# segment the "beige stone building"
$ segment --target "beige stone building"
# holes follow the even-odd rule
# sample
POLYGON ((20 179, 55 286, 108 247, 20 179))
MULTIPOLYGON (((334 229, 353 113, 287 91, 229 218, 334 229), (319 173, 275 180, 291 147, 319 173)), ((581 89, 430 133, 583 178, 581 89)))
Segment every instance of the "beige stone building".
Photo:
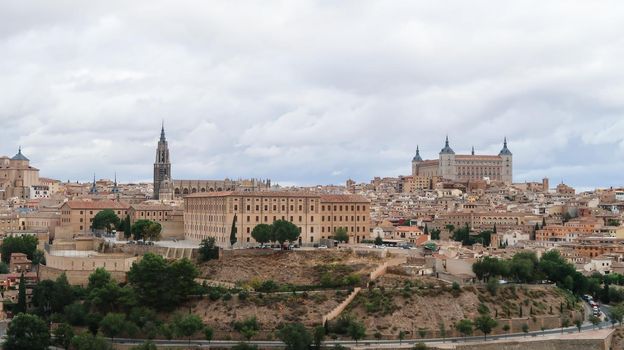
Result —
POLYGON ((234 217, 236 214, 237 245, 242 246, 256 244, 250 233, 257 224, 271 224, 277 220, 287 220, 298 226, 301 232, 299 243, 303 245, 311 245, 325 239, 332 237, 338 227, 345 227, 352 241, 357 242, 369 236, 370 226, 370 203, 365 197, 354 195, 322 195, 306 192, 282 192, 264 191, 259 192, 231 191, 227 192, 211 192, 191 194, 185 197, 184 208, 184 230, 186 239, 199 241, 208 237, 215 237, 218 245, 229 246, 230 233, 234 217))
POLYGON ((62 205, 60 209, 61 213, 60 222, 60 226, 56 228, 56 237, 68 239, 79 233, 91 232, 91 224, 96 214, 103 210, 108 209, 112 209, 121 220, 128 215, 130 207, 127 203, 107 200, 92 201, 88 200, 70 200, 62 205))
POLYGON ((138 220, 150 220, 160 223, 162 227, 161 239, 184 238, 184 219, 182 207, 177 207, 161 204, 134 204, 130 206, 129 213, 132 225, 138 220))
POLYGON ((473 149, 470 155, 457 155, 450 146, 447 136, 444 148, 439 152, 439 159, 435 160, 423 160, 419 153, 419 148, 417 147, 416 154, 412 160, 412 176, 422 176, 428 178, 439 177, 445 179, 456 181, 480 180, 484 178, 488 178, 494 181, 500 181, 506 184, 511 184, 513 179, 513 156, 507 147, 507 142, 505 138, 503 146, 498 155, 476 155, 473 149))
POLYGON ((17 197, 23 199, 28 199, 31 191, 31 186, 40 185, 39 180, 39 169, 30 166, 30 161, 22 153, 20 148, 17 154, 11 158, 4 156, 0 157, 0 200, 6 200, 13 197, 17 197))

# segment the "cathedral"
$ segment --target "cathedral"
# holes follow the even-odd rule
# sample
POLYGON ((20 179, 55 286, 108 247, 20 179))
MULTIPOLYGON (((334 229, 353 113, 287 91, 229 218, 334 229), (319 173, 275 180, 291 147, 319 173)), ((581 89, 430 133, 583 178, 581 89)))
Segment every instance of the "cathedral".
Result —
POLYGON ((169 149, 165 134, 164 124, 163 123, 156 151, 156 157, 154 165, 153 192, 153 198, 162 201, 172 200, 188 194, 196 193, 222 191, 259 191, 271 189, 271 180, 246 179, 234 180, 227 179, 223 180, 173 180, 171 176, 171 165, 169 149))
POLYGON ((476 155, 473 148, 471 154, 467 155, 456 154, 450 146, 449 141, 447 136, 444 147, 439 153, 439 158, 434 160, 424 160, 421 158, 419 148, 416 149, 416 154, 412 160, 412 176, 417 177, 432 178, 436 177, 456 181, 481 180, 485 178, 495 181, 500 181, 506 184, 511 184, 513 179, 513 157, 511 151, 508 149, 506 137, 504 140, 503 147, 498 155, 476 155))
POLYGON ((11 158, 4 156, 0 156, 0 200, 6 200, 13 197, 17 197, 22 199, 26 199, 30 197, 31 186, 39 186, 39 169, 32 167, 28 158, 22 154, 21 148, 19 148, 18 153, 11 158))

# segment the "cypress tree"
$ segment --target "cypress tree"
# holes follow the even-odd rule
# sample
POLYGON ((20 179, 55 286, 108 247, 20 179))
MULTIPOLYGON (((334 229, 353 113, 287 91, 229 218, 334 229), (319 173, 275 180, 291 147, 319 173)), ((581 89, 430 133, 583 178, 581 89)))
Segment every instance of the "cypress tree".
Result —
POLYGON ((15 314, 22 313, 26 313, 27 309, 26 304, 26 288, 25 283, 24 272, 22 271, 20 278, 19 287, 18 302, 16 306, 15 313, 15 314))
POLYGON ((236 224, 237 220, 237 216, 235 213, 233 220, 231 229, 230 240, 230 241, 232 248, 237 241, 237 231, 236 224))
POLYGON ((124 220, 123 225, 124 236, 128 239, 131 235, 131 226, 130 217, 128 214, 124 220))
POLYGON ((424 234, 427 235, 429 234, 429 232, 427 224, 425 224, 424 230, 424 234))

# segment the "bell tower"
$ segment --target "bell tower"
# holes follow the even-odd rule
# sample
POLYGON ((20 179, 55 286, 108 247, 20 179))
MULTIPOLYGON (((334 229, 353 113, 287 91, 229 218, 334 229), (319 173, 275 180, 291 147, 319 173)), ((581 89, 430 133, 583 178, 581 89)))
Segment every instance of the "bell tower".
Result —
POLYGON ((164 122, 161 129, 161 133, 156 152, 156 157, 154 165, 154 172, 153 195, 153 199, 159 199, 159 195, 161 183, 163 180, 171 178, 171 164, 170 162, 168 145, 165 137, 164 122))

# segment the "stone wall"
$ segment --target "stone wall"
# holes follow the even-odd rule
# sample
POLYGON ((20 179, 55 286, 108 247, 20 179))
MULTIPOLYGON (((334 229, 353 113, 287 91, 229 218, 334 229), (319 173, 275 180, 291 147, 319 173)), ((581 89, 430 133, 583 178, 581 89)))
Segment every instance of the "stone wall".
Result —
POLYGON ((360 291, 361 289, 360 287, 356 287, 343 302, 342 302, 331 311, 322 317, 322 324, 324 325, 326 322, 335 318, 342 313, 347 306, 352 302, 360 291))
MULTIPOLYGON (((47 279, 54 280, 59 277, 63 273, 65 273, 71 285, 77 285, 86 286, 88 283, 88 277, 94 271, 68 271, 57 269, 52 268, 44 265, 39 265, 39 279, 43 280, 47 279)), ((123 283, 127 281, 126 276, 126 272, 114 271, 108 271, 111 275, 112 278, 118 282, 123 283)))

